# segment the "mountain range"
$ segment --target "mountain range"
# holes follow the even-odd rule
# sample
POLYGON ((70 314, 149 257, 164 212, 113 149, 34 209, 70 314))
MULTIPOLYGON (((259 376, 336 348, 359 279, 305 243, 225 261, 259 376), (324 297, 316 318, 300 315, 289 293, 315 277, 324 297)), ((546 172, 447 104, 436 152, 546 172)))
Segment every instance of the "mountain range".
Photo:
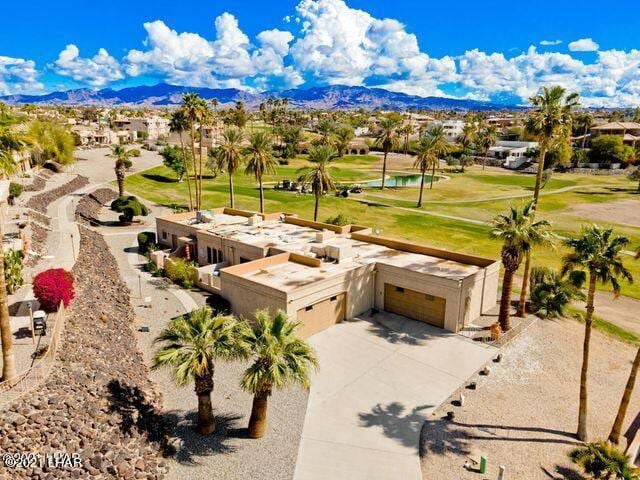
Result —
POLYGON ((215 89, 200 87, 187 87, 161 83, 153 86, 135 86, 116 90, 109 88, 99 90, 81 89, 58 91, 41 95, 11 95, 0 97, 2 101, 9 103, 63 105, 94 105, 99 106, 122 105, 151 107, 156 106, 171 106, 180 104, 182 95, 187 92, 195 92, 207 100, 216 98, 222 106, 241 101, 249 108, 255 108, 261 103, 270 98, 288 98, 289 107, 333 110, 364 109, 404 110, 412 108, 426 109, 473 110, 498 110, 517 107, 509 105, 471 100, 440 97, 423 97, 377 88, 346 86, 323 86, 304 89, 293 89, 275 92, 271 91, 256 93, 235 89, 215 89))

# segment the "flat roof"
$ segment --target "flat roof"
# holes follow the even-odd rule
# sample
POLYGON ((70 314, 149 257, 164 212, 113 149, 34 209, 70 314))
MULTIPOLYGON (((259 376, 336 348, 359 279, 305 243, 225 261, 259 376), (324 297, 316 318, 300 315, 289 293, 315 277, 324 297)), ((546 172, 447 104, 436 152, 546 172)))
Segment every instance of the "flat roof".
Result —
POLYGON ((363 226, 352 230, 345 228, 346 233, 326 231, 322 241, 318 241, 317 234, 323 231, 322 224, 302 220, 283 214, 268 215, 266 220, 256 221, 254 225, 250 225, 249 218, 253 216, 253 212, 241 212, 228 209, 217 209, 203 214, 206 221, 196 222, 195 212, 165 216, 159 219, 193 228, 194 233, 229 239, 248 245, 263 248, 269 248, 289 254, 286 259, 282 255, 277 261, 265 262, 260 260, 225 268, 229 272, 282 291, 290 291, 305 285, 314 283, 372 263, 453 280, 461 280, 476 273, 495 261, 387 238, 368 235, 363 226), (331 248, 342 250, 344 257, 339 262, 323 256, 321 252, 331 248), (299 261, 303 257, 310 261, 299 261))

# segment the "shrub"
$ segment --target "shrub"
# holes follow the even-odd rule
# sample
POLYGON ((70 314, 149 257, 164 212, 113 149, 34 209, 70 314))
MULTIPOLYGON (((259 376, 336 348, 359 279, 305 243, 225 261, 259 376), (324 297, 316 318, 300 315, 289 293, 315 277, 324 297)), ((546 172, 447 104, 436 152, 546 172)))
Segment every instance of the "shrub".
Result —
POLYGON ((338 214, 337 216, 330 217, 326 219, 324 223, 330 224, 338 226, 343 226, 348 225, 353 222, 351 222, 347 217, 342 214, 338 214))
POLYGON ((23 188, 22 184, 11 182, 9 186, 9 196, 13 198, 18 198, 23 192, 23 188))
POLYGON ((599 479, 613 479, 626 480, 637 479, 640 472, 632 463, 630 456, 618 451, 615 446, 607 442, 599 441, 579 446, 569 453, 569 458, 585 472, 590 478, 599 479))
POLYGON ((141 155, 141 151, 138 149, 130 149, 129 152, 131 156, 136 157, 140 157, 141 155))
POLYGON ((6 290, 8 294, 14 293, 24 283, 23 272, 23 266, 22 261, 24 257, 24 254, 22 250, 10 249, 4 252, 4 271, 6 290))
POLYGON ((584 300, 584 293, 580 290, 585 278, 582 272, 572 272, 568 276, 562 277, 553 269, 542 267, 532 268, 531 275, 531 305, 532 311, 541 317, 545 318, 560 317, 565 315, 566 307, 574 300, 584 300))
POLYGON ((48 312, 53 312, 57 310, 61 302, 67 308, 75 295, 73 284, 74 280, 72 273, 60 268, 43 271, 36 276, 33 281, 33 289, 35 297, 39 302, 42 309, 48 312))
POLYGON ((178 257, 165 260, 165 276, 175 283, 184 287, 185 288, 191 288, 196 284, 197 278, 197 272, 193 263, 178 257))
POLYGON ((139 248, 138 250, 140 254, 145 255, 150 251, 150 247, 154 246, 156 242, 156 236, 154 232, 142 232, 137 235, 137 239, 139 248))
POLYGON ((147 207, 138 201, 137 197, 131 196, 125 196, 115 199, 111 204, 111 209, 122 214, 120 217, 120 222, 131 222, 135 216, 147 216, 149 212, 147 207))
POLYGON ((133 165, 133 162, 129 159, 128 158, 124 160, 124 165, 126 169, 130 169, 133 165))

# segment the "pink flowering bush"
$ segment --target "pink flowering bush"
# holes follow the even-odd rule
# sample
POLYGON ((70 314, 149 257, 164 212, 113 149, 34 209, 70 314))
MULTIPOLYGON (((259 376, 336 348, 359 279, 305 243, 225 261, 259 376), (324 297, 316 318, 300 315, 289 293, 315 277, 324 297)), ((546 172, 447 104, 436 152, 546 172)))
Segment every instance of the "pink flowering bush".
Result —
POLYGON ((57 310, 61 301, 67 308, 75 295, 73 284, 74 280, 73 275, 69 272, 61 268, 45 270, 37 275, 33 281, 33 289, 35 297, 39 302, 42 309, 48 312, 53 312, 57 310))

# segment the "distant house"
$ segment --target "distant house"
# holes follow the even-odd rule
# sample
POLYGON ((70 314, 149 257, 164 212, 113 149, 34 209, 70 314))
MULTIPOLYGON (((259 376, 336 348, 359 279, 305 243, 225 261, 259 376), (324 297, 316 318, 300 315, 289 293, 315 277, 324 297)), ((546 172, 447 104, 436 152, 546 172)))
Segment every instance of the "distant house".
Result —
POLYGON ((504 160, 503 167, 510 169, 516 169, 518 168, 528 161, 527 153, 529 150, 537 148, 539 146, 538 142, 505 141, 499 141, 496 145, 491 147, 488 152, 488 156, 491 157, 504 160))
POLYGON ((356 127, 354 130, 354 134, 357 138, 358 137, 366 136, 370 134, 370 130, 368 126, 362 126, 360 127, 356 127))
POLYGON ((169 120, 163 117, 155 116, 149 116, 151 117, 133 118, 117 118, 114 122, 115 129, 136 132, 138 138, 143 139, 147 139, 151 141, 155 141, 161 138, 167 138, 169 134, 169 120))
POLYGON ((634 147, 640 140, 640 123, 634 122, 609 122, 604 124, 598 125, 591 128, 591 138, 601 135, 615 135, 623 137, 623 143, 634 147))
MULTIPOLYGON (((464 121, 460 120, 448 120, 444 121, 435 121, 430 124, 433 125, 441 125, 444 131, 445 140, 451 143, 456 142, 458 137, 462 134, 464 126, 464 121)), ((428 129, 424 129, 425 135, 428 131, 428 129)))

